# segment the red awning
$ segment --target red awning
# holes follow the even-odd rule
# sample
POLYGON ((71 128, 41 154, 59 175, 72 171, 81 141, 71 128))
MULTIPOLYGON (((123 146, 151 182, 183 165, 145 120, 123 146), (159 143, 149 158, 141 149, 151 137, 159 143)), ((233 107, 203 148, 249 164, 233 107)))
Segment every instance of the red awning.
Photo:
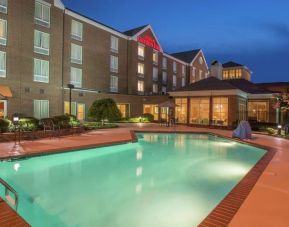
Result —
POLYGON ((12 93, 10 88, 8 86, 4 85, 1 85, 0 83, 0 96, 7 97, 9 98, 12 97, 12 93))

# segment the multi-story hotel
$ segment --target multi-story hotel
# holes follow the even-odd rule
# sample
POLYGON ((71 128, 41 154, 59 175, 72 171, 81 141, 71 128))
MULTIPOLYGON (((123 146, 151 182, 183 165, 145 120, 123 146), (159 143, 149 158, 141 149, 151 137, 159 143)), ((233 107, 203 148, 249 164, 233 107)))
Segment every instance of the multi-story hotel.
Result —
POLYGON ((158 104, 167 100, 170 95, 174 97, 178 106, 175 112, 175 117, 180 123, 229 126, 235 121, 246 118, 248 109, 258 121, 275 121, 268 114, 272 105, 273 93, 266 89, 262 89, 250 82, 251 78, 251 72, 247 67, 231 62, 222 65, 215 61, 209 69, 201 49, 184 52, 169 54, 165 53, 151 26, 147 25, 127 31, 121 32, 66 8, 60 0, 0 0, 0 117, 10 116, 15 112, 38 118, 44 118, 69 112, 69 84, 73 84, 71 105, 72 113, 80 120, 85 120, 90 105, 97 99, 106 97, 114 98, 123 116, 139 116, 143 113, 152 113, 156 120, 166 117, 167 109, 163 108, 158 108, 158 104), (255 87, 253 90, 248 88, 255 87))

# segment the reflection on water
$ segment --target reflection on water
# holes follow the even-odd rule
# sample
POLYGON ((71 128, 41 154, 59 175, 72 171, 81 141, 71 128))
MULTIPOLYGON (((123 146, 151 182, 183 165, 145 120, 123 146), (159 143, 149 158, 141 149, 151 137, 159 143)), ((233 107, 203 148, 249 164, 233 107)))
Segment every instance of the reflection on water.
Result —
POLYGON ((144 137, 138 143, 114 146, 64 154, 47 156, 12 162, 6 162, 0 163, 0 176, 13 186, 19 194, 20 199, 19 210, 20 214, 34 226, 51 226, 55 227, 76 226, 83 227, 90 226, 113 227, 187 227, 196 226, 222 199, 264 154, 263 150, 208 135, 180 134, 149 134, 139 134, 144 137))

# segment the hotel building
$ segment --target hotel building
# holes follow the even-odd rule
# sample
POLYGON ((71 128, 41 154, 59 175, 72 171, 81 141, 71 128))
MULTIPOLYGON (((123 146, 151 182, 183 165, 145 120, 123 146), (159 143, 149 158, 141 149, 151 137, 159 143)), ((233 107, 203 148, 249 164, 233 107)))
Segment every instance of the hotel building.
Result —
POLYGON ((144 113, 152 113, 156 121, 167 116, 167 108, 158 108, 158 104, 168 100, 169 96, 173 96, 178 106, 174 114, 179 123, 192 124, 230 126, 236 121, 247 118, 252 111, 251 117, 258 121, 275 122, 277 117, 269 114, 273 102, 274 92, 251 83, 251 72, 247 67, 233 62, 229 62, 223 65, 215 61, 209 69, 201 49, 169 54, 163 50, 150 24, 122 32, 82 15, 65 7, 60 0, 0 0, 0 117, 10 117, 16 112, 29 116, 33 116, 40 119, 69 112, 69 91, 68 84, 73 84, 71 109, 73 114, 80 120, 86 119, 89 108, 94 101, 101 98, 111 98, 115 100, 121 112, 123 117, 138 116, 144 113))

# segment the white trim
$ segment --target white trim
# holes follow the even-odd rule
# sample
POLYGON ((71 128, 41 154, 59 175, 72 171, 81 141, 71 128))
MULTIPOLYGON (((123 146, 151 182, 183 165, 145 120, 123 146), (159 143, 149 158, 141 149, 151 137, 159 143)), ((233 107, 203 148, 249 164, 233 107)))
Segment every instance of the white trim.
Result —
POLYGON ((51 4, 43 0, 36 0, 36 2, 38 2, 44 5, 51 7, 51 4))
POLYGON ((274 94, 248 94, 248 99, 269 99, 274 98, 274 94))
POLYGON ((74 18, 84 22, 101 29, 106 31, 119 37, 126 39, 129 37, 121 33, 109 28, 94 21, 78 14, 67 9, 65 9, 65 14, 70 16, 74 18))
POLYGON ((171 59, 172 60, 176 61, 184 65, 189 66, 189 64, 181 60, 170 55, 166 53, 163 53, 163 57, 164 56, 171 59))
POLYGON ((202 50, 201 48, 200 50, 196 56, 195 57, 190 64, 191 67, 195 61, 200 53, 201 53, 207 69, 209 71, 208 65, 206 61, 206 59, 202 50))
POLYGON ((65 9, 65 7, 61 0, 54 0, 54 6, 63 10, 65 9))
POLYGON ((192 97, 211 96, 227 96, 234 95, 246 98, 248 97, 248 94, 238 89, 231 89, 229 90, 213 90, 195 91, 185 91, 173 92, 169 92, 168 91, 169 95, 176 97, 181 97, 185 96, 192 97))
POLYGON ((164 53, 163 52, 163 50, 161 46, 159 41, 158 41, 157 37, 154 32, 151 26, 152 25, 148 25, 145 27, 133 36, 128 39, 131 40, 137 41, 137 37, 141 34, 145 32, 146 30, 150 29, 152 33, 160 48, 160 52, 164 53))

